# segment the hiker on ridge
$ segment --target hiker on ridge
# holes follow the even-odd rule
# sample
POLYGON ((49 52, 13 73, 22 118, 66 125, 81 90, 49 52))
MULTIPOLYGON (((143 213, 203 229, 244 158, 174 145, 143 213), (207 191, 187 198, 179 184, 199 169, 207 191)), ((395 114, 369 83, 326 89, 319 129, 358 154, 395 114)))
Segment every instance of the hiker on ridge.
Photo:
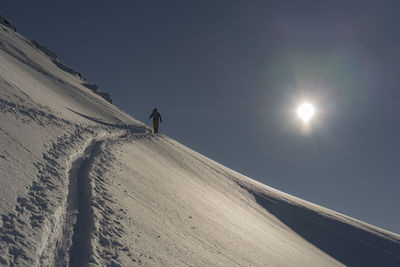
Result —
POLYGON ((154 133, 158 133, 159 124, 159 120, 162 124, 162 120, 161 115, 158 111, 157 108, 154 108, 151 115, 150 115, 149 119, 153 117, 153 129, 154 133))

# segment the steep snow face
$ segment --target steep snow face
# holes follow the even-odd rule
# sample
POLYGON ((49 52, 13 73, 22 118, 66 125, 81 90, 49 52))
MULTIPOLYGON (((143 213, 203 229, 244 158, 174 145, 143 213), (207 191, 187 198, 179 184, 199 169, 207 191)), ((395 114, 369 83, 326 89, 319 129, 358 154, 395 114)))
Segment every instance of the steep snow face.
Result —
POLYGON ((108 197, 100 202, 97 209, 99 225, 98 231, 99 235, 95 242, 99 255, 114 255, 122 266, 130 266, 136 263, 154 266, 164 265, 171 266, 181 265, 202 266, 339 266, 343 264, 351 266, 400 266, 400 236, 382 230, 280 192, 241 175, 199 154, 164 136, 148 138, 131 136, 108 143, 104 155, 105 162, 111 163, 106 172, 101 175, 102 181, 98 183, 96 192, 106 192, 108 197), (107 233, 118 233, 116 237, 107 233))
POLYGON ((145 129, 143 125, 121 111, 87 88, 81 78, 62 69, 49 57, 26 39, 8 27, 0 25, 0 159, 0 211, 1 215, 0 232, 0 264, 7 265, 32 266, 39 264, 51 265, 56 253, 65 219, 69 180, 68 174, 71 161, 84 150, 86 143, 101 136, 119 134, 128 123, 145 129))
MULTIPOLYGON (((2 171, 2 175, 17 177, 26 187, 25 182, 29 182, 35 175, 36 167, 25 163, 35 161, 42 158, 43 153, 49 149, 48 145, 52 143, 53 139, 68 133, 74 132, 77 124, 105 125, 112 125, 132 123, 139 124, 134 119, 119 110, 85 87, 80 78, 62 70, 48 57, 23 37, 0 24, 0 105, 2 113, 1 122, 2 146, 4 150, 2 158, 6 167, 2 171)), ((3 180, 7 195, 16 195, 19 190, 14 180, 9 184, 3 180)), ((10 204, 16 204, 1 200, 0 207, 10 204)))
POLYGON ((285 194, 256 182, 212 161, 163 135, 153 135, 147 126, 124 113, 90 89, 84 78, 62 65, 10 28, 0 25, 0 259, 0 266, 112 266, 157 265, 292 266, 400 266, 400 237, 396 235, 285 194))
MULTIPOLYGON (((121 237, 108 239, 107 244, 117 241, 123 244, 120 257, 122 266, 130 266, 135 263, 153 266, 177 266, 181 265, 206 266, 340 266, 338 262, 299 236, 274 216, 261 207, 250 193, 238 185, 235 179, 244 179, 239 175, 196 153, 166 137, 146 138, 139 138, 130 137, 123 141, 115 142, 107 148, 115 157, 106 175, 106 181, 101 184, 111 196, 111 201, 106 201, 98 213, 102 216, 116 220, 117 216, 106 211, 120 211, 118 222, 123 230, 121 237)), ((106 219, 100 219, 100 227, 99 231, 101 238, 108 238, 106 228, 110 227, 106 219)), ((101 253, 105 254, 109 248, 99 245, 101 253)))

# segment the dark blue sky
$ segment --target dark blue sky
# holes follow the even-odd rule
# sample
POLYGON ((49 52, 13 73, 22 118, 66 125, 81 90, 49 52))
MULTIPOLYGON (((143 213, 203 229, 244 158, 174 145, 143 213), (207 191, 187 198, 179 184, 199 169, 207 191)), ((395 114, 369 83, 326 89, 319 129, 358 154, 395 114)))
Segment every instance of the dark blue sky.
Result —
POLYGON ((400 1, 185 1, 45 1, 8 1, 2 4, 1 12, 17 26, 17 31, 32 39, 36 39, 58 53, 61 61, 85 75, 92 82, 111 93, 115 104, 141 121, 149 123, 147 119, 153 107, 158 107, 164 120, 161 130, 169 136, 227 166, 261 182, 299 197, 395 232, 400 233, 399 191, 400 187, 400 119, 400 89, 400 51, 400 1), (293 112, 297 104, 304 98, 311 99, 319 110, 307 134, 303 131, 293 112))

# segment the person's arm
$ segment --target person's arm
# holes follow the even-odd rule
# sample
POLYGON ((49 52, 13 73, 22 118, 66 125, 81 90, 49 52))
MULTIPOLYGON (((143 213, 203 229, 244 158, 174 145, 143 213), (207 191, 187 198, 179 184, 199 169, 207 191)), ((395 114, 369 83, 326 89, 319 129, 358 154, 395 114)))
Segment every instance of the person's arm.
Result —
POLYGON ((160 117, 160 122, 162 122, 162 118, 160 113, 158 113, 159 119, 160 117))
POLYGON ((149 117, 149 120, 152 116, 153 118, 153 112, 149 117))

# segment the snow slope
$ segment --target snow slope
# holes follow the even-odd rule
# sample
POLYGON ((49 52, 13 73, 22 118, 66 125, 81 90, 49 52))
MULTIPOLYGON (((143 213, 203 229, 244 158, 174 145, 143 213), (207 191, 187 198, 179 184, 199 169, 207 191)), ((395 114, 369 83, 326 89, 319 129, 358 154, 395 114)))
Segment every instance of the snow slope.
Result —
POLYGON ((0 266, 172 266, 342 266, 400 266, 400 236, 283 193, 254 181, 207 158, 163 135, 153 135, 147 126, 124 113, 87 86, 87 81, 80 75, 61 64, 10 28, 0 24, 0 134, 1 138, 0 165, 0 266))

